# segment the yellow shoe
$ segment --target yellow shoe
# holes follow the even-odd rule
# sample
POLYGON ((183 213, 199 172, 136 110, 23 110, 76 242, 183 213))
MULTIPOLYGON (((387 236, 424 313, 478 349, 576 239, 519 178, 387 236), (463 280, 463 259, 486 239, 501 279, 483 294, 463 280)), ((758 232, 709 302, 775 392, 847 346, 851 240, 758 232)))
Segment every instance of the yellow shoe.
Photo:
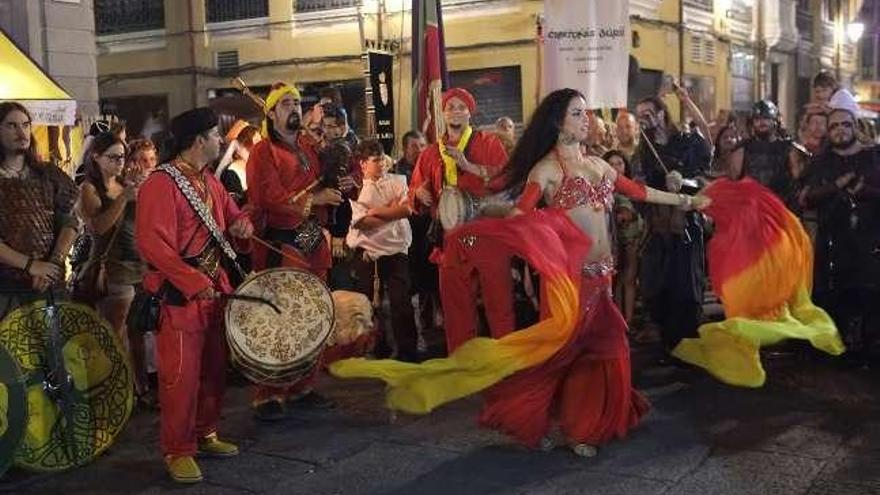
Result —
POLYGON ((165 461, 167 471, 173 480, 180 483, 197 483, 202 481, 203 477, 200 468, 192 456, 166 456, 165 461))
POLYGON ((198 445, 198 453, 201 455, 205 455, 215 457, 232 457, 239 454, 239 448, 234 444, 220 440, 215 432, 199 440, 198 445))

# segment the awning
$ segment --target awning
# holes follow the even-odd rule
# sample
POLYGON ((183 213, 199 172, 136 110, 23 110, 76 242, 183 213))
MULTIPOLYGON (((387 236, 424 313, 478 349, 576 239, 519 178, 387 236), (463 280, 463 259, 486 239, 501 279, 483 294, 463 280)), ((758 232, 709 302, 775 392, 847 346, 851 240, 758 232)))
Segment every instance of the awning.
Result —
POLYGON ((0 101, 14 100, 22 103, 31 112, 35 125, 74 125, 77 102, 49 76, 0 29, 0 97, 0 101))

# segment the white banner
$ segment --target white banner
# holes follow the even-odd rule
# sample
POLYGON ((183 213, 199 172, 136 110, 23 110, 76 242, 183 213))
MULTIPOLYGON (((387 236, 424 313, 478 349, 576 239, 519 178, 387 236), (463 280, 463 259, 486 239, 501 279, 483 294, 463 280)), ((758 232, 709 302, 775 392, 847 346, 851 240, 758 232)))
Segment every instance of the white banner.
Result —
POLYGON ((61 126, 64 125, 73 125, 75 121, 76 109, 76 100, 20 100, 19 102, 28 109, 32 116, 34 124, 41 125, 61 126))
POLYGON ((627 106, 627 89, 629 58, 630 34, 628 0, 545 0, 543 88, 545 94, 566 87, 580 90, 585 96, 589 108, 623 108, 627 106))

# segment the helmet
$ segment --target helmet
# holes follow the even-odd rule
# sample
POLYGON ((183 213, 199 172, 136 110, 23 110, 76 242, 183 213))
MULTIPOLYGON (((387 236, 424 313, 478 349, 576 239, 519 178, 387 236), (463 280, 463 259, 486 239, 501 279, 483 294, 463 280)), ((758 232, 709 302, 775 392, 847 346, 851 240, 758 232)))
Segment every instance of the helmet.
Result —
POLYGON ((760 100, 753 105, 752 110, 752 118, 766 118, 774 120, 778 119, 779 113, 777 106, 772 101, 766 100, 760 100))

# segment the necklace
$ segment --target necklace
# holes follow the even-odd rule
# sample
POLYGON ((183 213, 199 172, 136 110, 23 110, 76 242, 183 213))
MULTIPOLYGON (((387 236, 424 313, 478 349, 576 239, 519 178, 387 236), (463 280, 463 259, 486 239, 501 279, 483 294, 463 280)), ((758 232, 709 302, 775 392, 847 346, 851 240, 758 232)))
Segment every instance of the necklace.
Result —
POLYGON ((12 170, 11 167, 6 167, 0 166, 0 174, 3 178, 14 179, 19 179, 19 180, 27 178, 28 172, 26 165, 23 164, 20 168, 16 170, 12 170))
POLYGON ((210 206, 211 202, 211 198, 209 192, 207 182, 203 174, 203 170, 199 170, 196 166, 188 162, 179 156, 174 162, 174 163, 181 172, 191 183, 199 196, 210 206))

